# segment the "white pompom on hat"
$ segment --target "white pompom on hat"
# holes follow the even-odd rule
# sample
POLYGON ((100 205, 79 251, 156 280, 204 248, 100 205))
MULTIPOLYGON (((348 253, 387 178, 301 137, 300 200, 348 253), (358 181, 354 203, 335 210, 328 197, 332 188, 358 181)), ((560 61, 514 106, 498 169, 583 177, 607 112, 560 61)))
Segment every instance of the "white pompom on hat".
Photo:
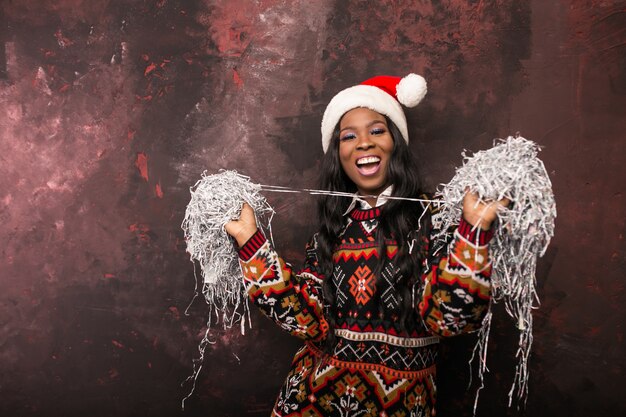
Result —
POLYGON ((324 113, 321 126, 322 142, 324 153, 328 150, 334 130, 344 114, 352 109, 362 107, 371 109, 390 118, 398 128, 407 143, 409 139, 406 118, 401 104, 407 107, 416 107, 427 94, 427 86, 424 78, 416 74, 411 73, 403 78, 391 76, 377 76, 369 79, 358 85, 344 89, 334 96, 329 103, 324 113))

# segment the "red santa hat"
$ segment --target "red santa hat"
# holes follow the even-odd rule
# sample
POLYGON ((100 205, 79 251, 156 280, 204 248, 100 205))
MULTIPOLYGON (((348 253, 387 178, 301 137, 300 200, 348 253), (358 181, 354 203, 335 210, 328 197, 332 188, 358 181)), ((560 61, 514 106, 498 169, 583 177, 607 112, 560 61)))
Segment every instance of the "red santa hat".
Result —
POLYGON ((358 85, 342 90, 331 99, 324 113, 321 126, 323 151, 326 152, 331 142, 333 131, 345 113, 355 108, 364 107, 389 117, 399 129, 404 139, 408 144, 408 129, 405 115, 401 105, 408 107, 416 107, 426 94, 427 88, 425 79, 419 75, 411 73, 403 78, 391 76, 377 76, 369 79, 358 85))

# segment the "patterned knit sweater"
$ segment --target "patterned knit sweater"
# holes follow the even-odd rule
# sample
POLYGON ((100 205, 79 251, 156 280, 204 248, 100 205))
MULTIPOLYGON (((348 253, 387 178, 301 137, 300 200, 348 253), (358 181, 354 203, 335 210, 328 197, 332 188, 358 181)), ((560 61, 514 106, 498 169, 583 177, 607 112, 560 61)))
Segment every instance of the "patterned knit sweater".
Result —
POLYGON ((297 353, 273 409, 272 416, 340 416, 345 417, 368 416, 435 416, 435 364, 439 337, 477 330, 489 306, 491 267, 487 247, 491 234, 483 232, 477 237, 468 223, 462 220, 451 241, 437 251, 432 244, 424 265, 420 294, 415 295, 413 316, 404 330, 398 323, 398 318, 393 312, 399 300, 391 279, 398 271, 394 263, 398 248, 394 240, 386 239, 386 253, 382 255, 374 237, 382 208, 353 209, 346 218, 346 227, 333 257, 334 269, 332 277, 325 277, 320 272, 317 258, 315 237, 307 246, 305 266, 297 273, 277 255, 269 241, 258 231, 239 251, 249 298, 270 318, 288 332, 304 340, 304 345, 297 353), (326 279, 332 279, 332 287, 335 291, 335 325, 331 329, 324 313, 321 284, 326 279), (332 355, 323 354, 321 346, 329 332, 334 332, 336 341, 332 355), (379 276, 374 275, 380 256, 387 257, 379 276))

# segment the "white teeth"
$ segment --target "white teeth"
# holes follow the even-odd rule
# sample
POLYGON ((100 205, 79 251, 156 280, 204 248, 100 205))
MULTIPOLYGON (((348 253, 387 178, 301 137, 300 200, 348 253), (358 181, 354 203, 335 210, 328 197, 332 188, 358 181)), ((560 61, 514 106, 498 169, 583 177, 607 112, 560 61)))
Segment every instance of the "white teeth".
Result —
POLYGON ((358 159, 356 162, 357 165, 362 165, 367 164, 380 162, 380 158, 378 157, 372 156, 368 156, 370 157, 366 157, 358 159))

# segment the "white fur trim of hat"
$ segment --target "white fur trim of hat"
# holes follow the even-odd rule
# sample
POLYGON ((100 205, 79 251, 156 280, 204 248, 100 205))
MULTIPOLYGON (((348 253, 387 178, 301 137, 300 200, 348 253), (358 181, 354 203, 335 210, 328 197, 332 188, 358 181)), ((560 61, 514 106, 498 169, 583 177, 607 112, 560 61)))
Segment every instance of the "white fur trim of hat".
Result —
POLYGON ((363 107, 373 110, 390 118, 398 128, 407 144, 409 140, 406 118, 401 104, 407 107, 416 107, 427 94, 427 85, 424 78, 412 73, 402 78, 390 76, 377 76, 369 79, 358 85, 347 88, 336 94, 329 103, 324 113, 321 126, 322 142, 324 153, 328 150, 332 137, 335 128, 345 113, 355 108, 363 107))

